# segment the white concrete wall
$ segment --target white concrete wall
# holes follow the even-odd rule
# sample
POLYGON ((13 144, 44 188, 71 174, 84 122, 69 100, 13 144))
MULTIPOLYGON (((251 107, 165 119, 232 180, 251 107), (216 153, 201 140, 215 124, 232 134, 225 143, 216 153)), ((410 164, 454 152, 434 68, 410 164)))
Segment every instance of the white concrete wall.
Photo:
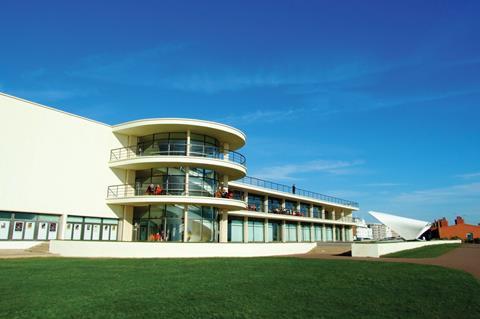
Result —
POLYGON ((108 166, 111 149, 123 146, 113 133, 110 126, 102 124, 6 95, 0 93, 0 136, 1 140, 0 155, 0 210, 105 217, 117 217, 114 209, 109 207, 105 201, 108 185, 121 184, 123 178, 120 172, 118 177, 108 166))
POLYGON ((405 250, 413 249, 422 247, 427 246, 443 244, 450 244, 461 243, 461 240, 435 240, 431 241, 422 241, 404 242, 382 243, 352 243, 352 257, 370 257, 377 258, 384 255, 405 250))
POLYGON ((258 243, 247 244, 237 243, 158 243, 122 242, 99 242, 77 241, 61 241, 57 240, 50 242, 50 252, 68 257, 98 257, 121 258, 187 258, 210 257, 251 257, 270 256, 299 254, 306 253, 315 247, 316 243, 270 243, 266 244, 258 243))
POLYGON ((0 241, 0 250, 4 249, 8 249, 23 250, 31 248, 42 243, 47 242, 45 241, 0 241))

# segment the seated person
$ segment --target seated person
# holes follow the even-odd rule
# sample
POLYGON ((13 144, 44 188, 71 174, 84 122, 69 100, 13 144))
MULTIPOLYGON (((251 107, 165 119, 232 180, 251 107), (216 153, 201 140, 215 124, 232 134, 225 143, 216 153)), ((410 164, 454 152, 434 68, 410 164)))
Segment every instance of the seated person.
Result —
POLYGON ((154 194, 157 195, 162 195, 164 191, 162 187, 158 184, 157 184, 155 188, 154 194))
POLYGON ((146 193, 147 195, 151 195, 154 194, 155 188, 153 184, 150 184, 147 188, 146 193))

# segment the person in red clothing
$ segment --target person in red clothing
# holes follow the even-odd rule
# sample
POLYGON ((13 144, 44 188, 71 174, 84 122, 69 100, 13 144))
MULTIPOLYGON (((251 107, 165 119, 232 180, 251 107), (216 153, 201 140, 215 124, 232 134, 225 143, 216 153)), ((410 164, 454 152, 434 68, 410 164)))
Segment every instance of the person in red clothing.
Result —
POLYGON ((160 195, 163 193, 163 189, 162 188, 158 183, 155 188, 154 194, 156 195, 160 195))

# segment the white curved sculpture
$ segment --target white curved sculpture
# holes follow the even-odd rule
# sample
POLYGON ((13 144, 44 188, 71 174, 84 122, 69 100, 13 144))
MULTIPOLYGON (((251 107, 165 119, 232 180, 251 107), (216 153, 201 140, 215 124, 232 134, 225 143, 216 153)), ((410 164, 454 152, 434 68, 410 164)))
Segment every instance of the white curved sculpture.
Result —
POLYGON ((401 236, 404 240, 415 240, 427 230, 431 225, 429 222, 413 219, 398 216, 389 214, 372 211, 368 212, 378 220, 385 225, 389 227, 401 236))

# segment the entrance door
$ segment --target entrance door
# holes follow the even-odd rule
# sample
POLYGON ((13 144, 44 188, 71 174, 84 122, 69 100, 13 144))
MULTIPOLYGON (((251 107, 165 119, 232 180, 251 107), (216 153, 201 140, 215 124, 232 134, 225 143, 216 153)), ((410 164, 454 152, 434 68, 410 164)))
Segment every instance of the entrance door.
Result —
POLYGON ((38 224, 38 228, 37 239, 40 240, 47 240, 48 236, 48 222, 39 222, 38 224))
POLYGON ((15 221, 14 224, 14 226, 12 238, 14 240, 21 240, 23 237, 24 226, 24 222, 20 221, 15 221))
POLYGON ((115 225, 111 225, 110 236, 110 240, 117 240, 117 227, 119 226, 115 225))

